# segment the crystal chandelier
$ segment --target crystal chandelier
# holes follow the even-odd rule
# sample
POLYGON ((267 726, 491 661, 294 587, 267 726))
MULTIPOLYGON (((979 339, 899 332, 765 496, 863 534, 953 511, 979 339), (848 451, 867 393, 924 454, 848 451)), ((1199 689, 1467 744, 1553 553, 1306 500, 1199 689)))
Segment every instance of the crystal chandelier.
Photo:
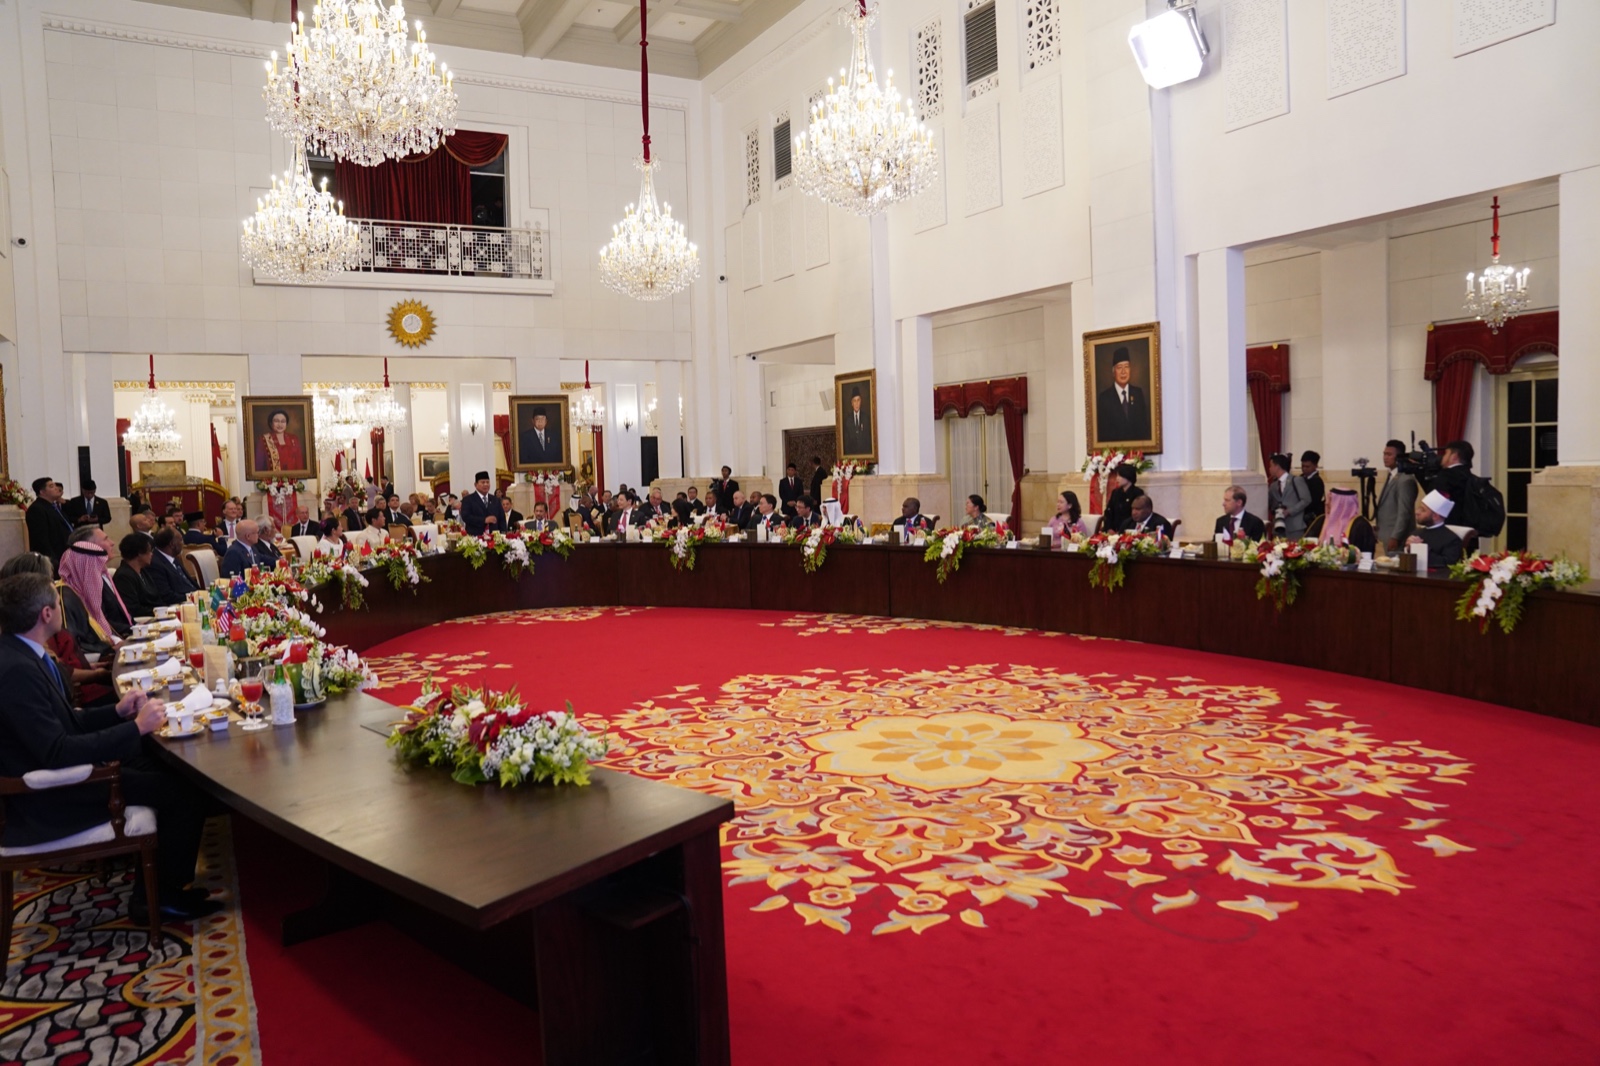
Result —
POLYGON ((387 434, 398 430, 409 424, 409 412, 394 398, 388 372, 388 359, 384 358, 383 388, 372 393, 363 393, 356 405, 356 415, 361 422, 375 430, 382 430, 387 434))
POLYGON ((129 427, 123 435, 123 444, 130 451, 144 454, 152 458, 168 457, 177 454, 182 439, 177 427, 175 414, 157 395, 152 353, 149 357, 149 392, 145 401, 131 419, 129 427))
POLYGON ((259 203, 254 218, 244 220, 240 251, 245 264, 276 281, 302 284, 319 282, 360 265, 360 237, 357 225, 344 217, 342 202, 336 203, 326 189, 326 178, 319 189, 313 186, 303 145, 296 145, 292 166, 282 177, 272 176, 272 188, 259 203))
POLYGON ((1492 333, 1496 333, 1503 324, 1527 308, 1529 301, 1527 281, 1532 269, 1500 265, 1499 204, 1497 195, 1493 201, 1492 260, 1478 275, 1470 272, 1466 275, 1466 295, 1465 310, 1488 325, 1492 333))
POLYGON ((903 110, 899 93, 893 87, 891 71, 880 89, 868 48, 868 31, 877 14, 876 4, 869 10, 866 0, 858 0, 842 14, 850 23, 854 39, 850 69, 841 71, 841 82, 836 89, 830 77, 828 93, 812 112, 808 130, 795 139, 793 168, 798 187, 828 203, 867 217, 920 192, 937 174, 937 155, 930 133, 923 128, 909 102, 903 110))
POLYGON ((449 73, 429 49, 420 22, 416 23, 416 42, 410 42, 403 4, 398 0, 386 8, 377 0, 319 0, 314 10, 312 29, 306 30, 303 13, 295 9, 285 64, 280 70, 276 51, 269 63, 265 96, 268 122, 286 136, 297 138, 333 157, 368 166, 434 149, 454 130, 458 103, 449 73))
POLYGON ((687 240, 685 226, 672 217, 670 204, 658 204, 652 179, 657 165, 650 156, 647 38, 647 0, 640 0, 642 110, 643 118, 642 157, 635 165, 643 173, 638 201, 626 208, 624 220, 613 228, 613 239, 601 250, 599 272, 603 284, 620 294, 644 301, 658 301, 683 290, 697 278, 699 271, 697 247, 687 240))
POLYGON ((574 427, 580 430, 594 431, 603 427, 605 423, 606 411, 604 404, 599 401, 598 395, 591 386, 589 374, 589 364, 586 359, 583 390, 572 401, 571 420, 574 427))
POLYGON ((364 397, 363 390, 347 385, 324 390, 314 398, 314 421, 319 452, 329 456, 346 450, 348 441, 352 446, 370 427, 361 419, 359 407, 364 397))

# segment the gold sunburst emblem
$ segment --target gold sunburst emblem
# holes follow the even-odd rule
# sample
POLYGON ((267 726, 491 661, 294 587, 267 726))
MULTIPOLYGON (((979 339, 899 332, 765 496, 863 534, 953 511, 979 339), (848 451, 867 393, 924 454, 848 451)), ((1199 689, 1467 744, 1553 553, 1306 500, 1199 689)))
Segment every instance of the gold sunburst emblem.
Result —
POLYGON ((435 326, 434 317, 430 309, 420 302, 413 300, 402 300, 389 311, 388 322, 389 331, 396 341, 403 346, 417 348, 426 344, 432 337, 435 326))

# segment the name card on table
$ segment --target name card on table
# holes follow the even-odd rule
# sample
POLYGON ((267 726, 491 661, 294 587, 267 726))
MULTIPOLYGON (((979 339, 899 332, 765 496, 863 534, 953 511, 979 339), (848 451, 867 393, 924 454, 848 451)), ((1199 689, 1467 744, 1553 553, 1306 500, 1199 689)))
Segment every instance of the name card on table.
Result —
POLYGON ((1170 559, 1182 560, 1184 556, 1183 548, 1179 545, 1174 544, 1170 549, 1168 554, 1170 559))

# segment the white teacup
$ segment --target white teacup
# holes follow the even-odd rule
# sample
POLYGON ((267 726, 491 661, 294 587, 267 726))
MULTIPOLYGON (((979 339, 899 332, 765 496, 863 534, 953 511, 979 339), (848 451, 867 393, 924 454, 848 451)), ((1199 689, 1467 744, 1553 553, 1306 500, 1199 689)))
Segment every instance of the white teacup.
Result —
POLYGON ((191 732, 194 727, 194 713, 180 706, 168 711, 169 729, 176 732, 191 732))

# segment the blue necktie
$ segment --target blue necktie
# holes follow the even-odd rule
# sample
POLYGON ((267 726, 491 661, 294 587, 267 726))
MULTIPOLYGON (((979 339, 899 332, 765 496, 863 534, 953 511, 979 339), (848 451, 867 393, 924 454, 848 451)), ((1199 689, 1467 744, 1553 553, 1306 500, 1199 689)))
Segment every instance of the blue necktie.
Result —
POLYGON ((70 697, 65 682, 57 664, 52 656, 45 654, 43 658, 55 680, 57 685, 62 691, 63 695, 67 697, 70 704, 70 697))

